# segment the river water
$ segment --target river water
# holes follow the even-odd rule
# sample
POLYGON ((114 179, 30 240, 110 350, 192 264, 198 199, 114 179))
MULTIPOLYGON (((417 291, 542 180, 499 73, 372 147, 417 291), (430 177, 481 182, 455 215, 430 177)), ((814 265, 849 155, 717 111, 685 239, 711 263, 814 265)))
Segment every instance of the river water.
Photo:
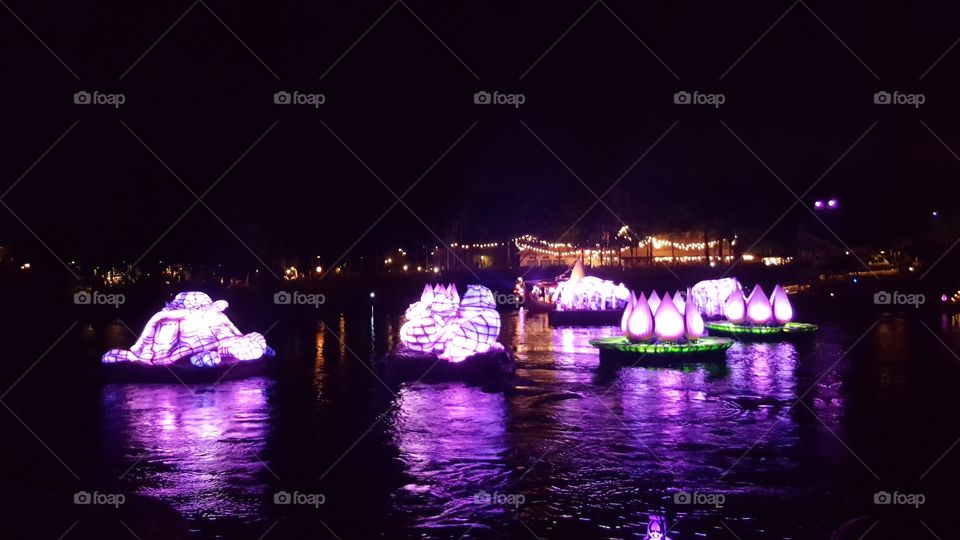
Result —
MULTIPOLYGON (((615 328, 550 328, 542 314, 506 313, 500 341, 517 351, 517 377, 503 386, 387 381, 376 361, 396 343, 399 318, 372 310, 315 322, 280 322, 267 335, 282 365, 276 375, 195 386, 111 384, 58 393, 72 398, 30 397, 27 389, 5 401, 24 422, 4 421, 5 450, 25 468, 7 476, 50 500, 76 490, 125 494, 145 509, 125 513, 122 525, 138 538, 176 537, 160 531, 173 523, 152 505, 177 511, 194 538, 643 538, 650 513, 665 515, 672 538, 828 538, 842 523, 858 518, 875 525, 867 539, 906 527, 922 537, 952 537, 950 523, 939 510, 950 507, 960 456, 947 452, 960 434, 955 396, 960 364, 952 351, 960 340, 956 318, 911 322, 895 316, 829 317, 814 338, 802 343, 734 344, 723 363, 612 368, 601 367, 589 339, 614 334, 615 328), (925 494, 921 508, 874 505, 875 491, 925 494), (70 410, 59 415, 34 406, 43 399, 70 410)), ((131 339, 121 323, 80 324, 60 348, 82 356, 131 339)), ((45 530, 78 535, 87 523, 113 519, 109 515, 90 518, 73 508, 45 521, 45 530)), ((41 389, 39 370, 21 386, 41 389)))

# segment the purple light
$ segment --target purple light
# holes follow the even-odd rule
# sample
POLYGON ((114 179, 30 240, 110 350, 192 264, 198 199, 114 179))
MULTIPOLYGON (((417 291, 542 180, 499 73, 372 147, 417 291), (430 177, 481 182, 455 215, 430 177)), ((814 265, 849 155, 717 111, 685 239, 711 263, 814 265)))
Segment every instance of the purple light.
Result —
POLYGON ((792 307, 784 289, 778 283, 775 288, 771 296, 771 301, 773 312, 773 316, 777 323, 781 325, 791 321, 794 315, 792 307))
POLYGON ((637 302, 637 299, 634 293, 631 290, 630 297, 624 309, 623 314, 621 318, 621 331, 626 335, 627 332, 628 322, 633 309, 637 302))
POLYGON ((723 315, 726 302, 735 290, 742 290, 739 282, 734 278, 725 278, 716 280, 707 280, 699 282, 690 290, 693 297, 694 303, 699 311, 706 317, 718 317, 723 315))
POLYGON ((622 284, 615 284, 611 281, 590 276, 575 277, 559 283, 553 295, 553 301, 557 304, 557 308, 564 311, 575 310, 594 310, 617 309, 625 305, 629 298, 629 290, 622 284))
POLYGON ((666 298, 661 302, 654 316, 654 333, 659 340, 668 341, 678 341, 684 335, 684 320, 674 302, 670 301, 666 298))
POLYGON ((814 207, 817 209, 823 209, 825 205, 823 201, 821 200, 816 200, 814 203, 814 207))
POLYGON ((492 292, 488 288, 478 285, 469 285, 467 292, 461 300, 454 284, 444 287, 438 284, 432 290, 426 285, 419 301, 410 305, 406 311, 406 321, 400 329, 400 338, 405 346, 414 351, 436 354, 441 358, 454 362, 460 362, 472 355, 485 352, 498 345, 496 341, 500 330, 500 319, 492 292))
POLYGON ((213 302, 209 296, 201 292, 181 292, 159 312, 151 318, 131 350, 114 349, 107 351, 102 358, 102 363, 129 362, 140 362, 156 365, 169 365, 188 358, 191 365, 198 367, 208 367, 218 365, 224 362, 257 360, 267 352, 268 348, 264 337, 258 333, 242 334, 222 312, 229 306, 225 300, 213 302))
POLYGON ((656 291, 654 290, 651 294, 648 300, 648 304, 652 312, 655 313, 659 307, 661 300, 656 291))
POLYGON ((663 517, 656 514, 651 514, 647 527, 646 535, 643 538, 643 540, 671 540, 667 535, 668 531, 665 520, 663 517))
POLYGON ((773 318, 772 307, 768 298, 763 291, 759 284, 756 284, 747 301, 747 317, 750 322, 754 324, 767 324, 771 322, 773 318))
POLYGON ((689 340, 696 340, 703 336, 705 332, 705 327, 703 319, 693 301, 692 295, 688 295, 684 312, 685 329, 685 337, 689 340))
POLYGON ((675 291, 675 295, 673 297, 673 302, 679 312, 679 313, 683 314, 685 310, 685 306, 686 304, 685 300, 679 291, 675 291))
POLYGON ((837 199, 830 198, 827 202, 827 206, 830 208, 837 208, 839 203, 838 203, 837 199))
POLYGON ((640 296, 630 310, 630 314, 627 323, 625 334, 630 341, 645 341, 651 339, 654 334, 654 317, 647 301, 643 293, 640 296))
POLYGON ((746 316, 746 306, 742 291, 738 288, 731 293, 725 302, 724 313, 727 319, 731 322, 739 324, 745 320, 746 316))

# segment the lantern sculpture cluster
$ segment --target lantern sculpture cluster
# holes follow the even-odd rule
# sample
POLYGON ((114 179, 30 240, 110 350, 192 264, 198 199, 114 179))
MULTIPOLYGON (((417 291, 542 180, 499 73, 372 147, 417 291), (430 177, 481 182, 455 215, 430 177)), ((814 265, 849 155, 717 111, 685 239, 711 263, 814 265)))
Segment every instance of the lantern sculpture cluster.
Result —
POLYGON ((730 296, 736 291, 742 292, 742 286, 736 278, 720 278, 722 279, 700 281, 690 289, 694 300, 694 303, 703 316, 709 318, 718 318, 723 316, 726 303, 730 296))
POLYGON ((572 279, 559 283, 552 298, 558 309, 562 311, 583 310, 610 310, 623 308, 629 300, 629 290, 622 284, 615 284, 611 281, 602 279, 592 276, 587 276, 577 279, 572 279))
POLYGON ((242 334, 223 312, 229 306, 225 300, 212 301, 207 294, 200 292, 182 292, 151 318, 131 350, 111 349, 101 357, 104 364, 130 362, 156 366, 170 366, 183 360, 198 368, 206 368, 234 362, 254 361, 273 354, 263 335, 256 332, 242 334))
POLYGON ((694 341, 704 336, 705 332, 704 322, 689 292, 686 301, 678 290, 672 298, 666 293, 662 301, 654 290, 649 299, 642 293, 638 299, 633 292, 621 318, 621 329, 626 337, 632 342, 663 341, 677 342, 682 340, 694 341))
POLYGON ((724 307, 725 321, 706 323, 706 327, 714 334, 733 336, 752 337, 764 339, 804 335, 818 331, 818 326, 807 323, 793 322, 794 310, 783 287, 777 284, 769 298, 760 286, 756 284, 748 297, 744 297, 742 291, 736 290, 727 299, 724 307))
POLYGON ((724 312, 728 321, 735 324, 741 324, 745 322, 756 325, 785 325, 793 319, 793 309, 786 293, 780 285, 776 285, 771 296, 768 298, 758 283, 753 289, 748 298, 744 298, 741 290, 735 290, 728 298, 725 305, 724 312))
POLYGON ((501 323, 492 291, 480 285, 470 285, 462 300, 454 284, 432 286, 428 284, 424 288, 420 300, 410 305, 406 311, 406 321, 400 329, 400 338, 407 349, 426 354, 432 354, 452 362, 460 362, 473 355, 502 347, 497 342, 501 323))
POLYGON ((578 258, 571 270, 569 278, 558 283, 551 296, 551 302, 555 304, 558 311, 594 311, 622 309, 629 300, 630 291, 621 283, 616 285, 612 281, 586 275, 582 259, 578 258))

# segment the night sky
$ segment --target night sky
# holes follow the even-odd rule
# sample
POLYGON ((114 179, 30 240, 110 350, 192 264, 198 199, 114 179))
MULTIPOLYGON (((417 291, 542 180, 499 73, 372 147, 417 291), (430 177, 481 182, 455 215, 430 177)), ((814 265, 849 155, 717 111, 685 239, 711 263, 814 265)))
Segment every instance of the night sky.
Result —
MULTIPOLYGON (((704 220, 730 223, 740 234, 762 234, 797 200, 783 183, 799 195, 826 173, 802 202, 837 196, 843 210, 825 218, 845 243, 881 245, 925 231, 935 209, 947 220, 959 210, 955 198, 960 162, 960 137, 956 99, 960 8, 943 5, 807 2, 640 3, 628 2, 374 2, 166 3, 84 2, 61 5, 10 0, 0 14, 0 105, 2 116, 0 167, 6 209, 0 207, 0 243, 56 265, 43 244, 64 260, 176 259, 256 264, 255 256, 271 262, 285 256, 352 257, 425 243, 492 241, 530 232, 553 240, 569 230, 571 241, 626 223, 648 232, 691 229, 704 220), (274 92, 322 93, 327 101, 318 107, 274 104, 274 92), (724 94, 723 106, 675 105, 672 96, 678 91, 724 94), (924 94, 924 105, 874 105, 873 94, 878 91, 924 94), (122 106, 74 104, 74 92, 123 93, 122 106), (524 94, 523 106, 474 104, 477 91, 524 94)), ((770 240, 788 244, 802 231, 833 240, 832 235, 799 204, 770 231, 770 240)))

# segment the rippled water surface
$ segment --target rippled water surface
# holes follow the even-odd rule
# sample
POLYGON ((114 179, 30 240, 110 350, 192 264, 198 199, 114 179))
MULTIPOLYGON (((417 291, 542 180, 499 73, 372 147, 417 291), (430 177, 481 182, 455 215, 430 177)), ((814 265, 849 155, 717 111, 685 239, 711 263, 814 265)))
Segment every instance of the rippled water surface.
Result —
MULTIPOLYGON (((94 447, 53 436, 51 447, 86 480, 169 505, 185 518, 194 536, 206 538, 407 537, 437 538, 516 537, 642 538, 650 511, 666 514, 673 538, 826 538, 843 522, 873 513, 872 492, 895 485, 935 492, 955 480, 956 460, 946 459, 918 480, 958 435, 956 408, 948 397, 960 371, 946 345, 957 344, 956 324, 947 318, 938 328, 891 318, 829 323, 807 343, 735 344, 722 363, 614 368, 600 365, 590 339, 614 334, 614 328, 549 328, 543 315, 506 314, 501 340, 517 351, 518 376, 503 385, 396 381, 385 379, 378 358, 396 342, 397 318, 370 313, 306 326, 281 324, 269 335, 282 365, 276 375, 199 386, 109 384, 87 393, 96 405, 72 413, 94 447), (323 504, 277 504, 277 494, 320 495, 323 504), (696 504, 678 504, 677 493, 700 494, 696 504)), ((81 345, 96 351, 117 329, 89 327, 81 345)), ((39 412, 29 423, 48 435, 53 420, 39 412)), ((124 524, 149 529, 150 515, 124 524)), ((58 468, 50 457, 49 476, 58 468)))

